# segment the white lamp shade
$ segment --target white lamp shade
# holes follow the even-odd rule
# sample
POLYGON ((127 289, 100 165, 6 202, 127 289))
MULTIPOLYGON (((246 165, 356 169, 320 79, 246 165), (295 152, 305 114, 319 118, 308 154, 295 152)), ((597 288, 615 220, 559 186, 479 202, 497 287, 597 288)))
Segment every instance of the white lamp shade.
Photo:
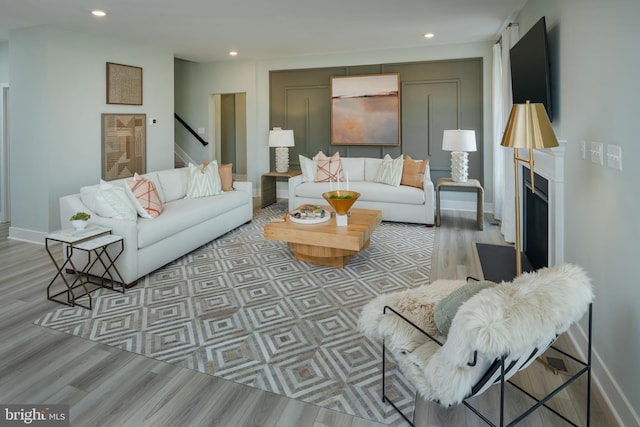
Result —
POLYGON ((472 152, 477 150, 476 145, 475 130, 444 130, 442 149, 446 151, 455 151, 472 152))
POLYGON ((275 128, 269 132, 269 147, 294 147, 294 137, 293 130, 283 130, 280 128, 275 128))

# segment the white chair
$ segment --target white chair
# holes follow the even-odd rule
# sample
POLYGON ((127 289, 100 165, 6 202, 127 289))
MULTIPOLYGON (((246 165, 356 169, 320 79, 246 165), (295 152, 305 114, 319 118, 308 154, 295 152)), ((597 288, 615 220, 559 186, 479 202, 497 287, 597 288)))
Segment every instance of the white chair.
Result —
POLYGON ((587 374, 586 413, 587 426, 590 421, 591 337, 591 307, 593 293, 590 280, 582 269, 576 266, 566 264, 523 274, 512 281, 485 288, 460 302, 456 311, 450 314, 452 319, 446 338, 437 326, 433 315, 441 315, 438 305, 450 307, 465 289, 466 281, 441 280, 409 290, 379 296, 364 306, 359 319, 359 328, 365 336, 382 341, 382 400, 391 404, 412 426, 413 424, 396 406, 385 393, 385 361, 386 348, 390 351, 402 372, 424 398, 446 407, 462 403, 491 426, 497 425, 465 400, 482 393, 493 384, 500 384, 500 426, 516 424, 542 405, 571 424, 577 425, 547 405, 547 401, 582 375, 587 374), (550 347, 580 364, 582 368, 545 397, 540 399, 508 380, 515 373, 527 367, 550 347), (581 319, 588 312, 588 345, 586 362, 553 346, 554 341, 574 323, 581 319), (504 419, 505 381, 511 383, 537 402, 507 425, 504 419))

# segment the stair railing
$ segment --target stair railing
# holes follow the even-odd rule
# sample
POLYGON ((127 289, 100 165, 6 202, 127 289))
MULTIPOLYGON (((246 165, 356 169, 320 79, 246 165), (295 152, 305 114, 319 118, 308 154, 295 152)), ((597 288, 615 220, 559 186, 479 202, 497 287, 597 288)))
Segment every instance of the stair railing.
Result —
POLYGON ((174 115, 178 122, 183 125, 183 127, 187 130, 204 146, 208 145, 208 142, 204 140, 201 136, 188 125, 178 114, 174 112, 174 115))

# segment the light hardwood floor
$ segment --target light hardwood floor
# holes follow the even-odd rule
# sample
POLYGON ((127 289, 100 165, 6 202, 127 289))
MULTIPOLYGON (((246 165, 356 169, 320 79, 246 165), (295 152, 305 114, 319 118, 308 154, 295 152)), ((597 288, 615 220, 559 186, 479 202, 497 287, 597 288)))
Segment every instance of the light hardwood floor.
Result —
MULTIPOLYGON (((46 300, 46 286, 54 271, 51 262, 42 246, 7 239, 9 224, 0 224, 0 396, 0 403, 70 403, 71 426, 303 426, 374 426, 371 422, 241 385, 34 325, 32 321, 60 305, 46 300)), ((442 226, 437 229, 431 279, 479 276, 472 247, 472 242, 501 243, 499 229, 485 218, 485 231, 477 231, 474 212, 459 213, 443 211, 442 226)), ((415 420, 417 426, 479 426, 484 424, 465 407, 446 409, 418 400, 415 420)), ((583 388, 579 384, 557 396, 558 405, 571 417, 580 421, 584 415, 583 388)), ((539 365, 535 364, 519 375, 518 381, 538 391, 555 383, 559 379, 539 365)), ((617 426, 596 390, 592 400, 592 426, 617 426)), ((565 425, 542 408, 520 425, 537 426, 565 425)), ((479 405, 495 409, 497 400, 494 388, 475 400, 479 405)), ((527 401, 511 388, 507 388, 510 407, 516 407, 527 401)))

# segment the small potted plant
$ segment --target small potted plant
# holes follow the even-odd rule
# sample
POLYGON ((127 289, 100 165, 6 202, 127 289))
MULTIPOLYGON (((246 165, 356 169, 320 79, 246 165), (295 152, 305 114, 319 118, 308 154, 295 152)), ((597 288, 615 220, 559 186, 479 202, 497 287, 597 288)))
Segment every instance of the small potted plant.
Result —
POLYGON ((82 230, 86 227, 88 219, 89 220, 91 216, 91 215, 85 212, 78 212, 71 216, 70 220, 73 227, 77 230, 82 230))

